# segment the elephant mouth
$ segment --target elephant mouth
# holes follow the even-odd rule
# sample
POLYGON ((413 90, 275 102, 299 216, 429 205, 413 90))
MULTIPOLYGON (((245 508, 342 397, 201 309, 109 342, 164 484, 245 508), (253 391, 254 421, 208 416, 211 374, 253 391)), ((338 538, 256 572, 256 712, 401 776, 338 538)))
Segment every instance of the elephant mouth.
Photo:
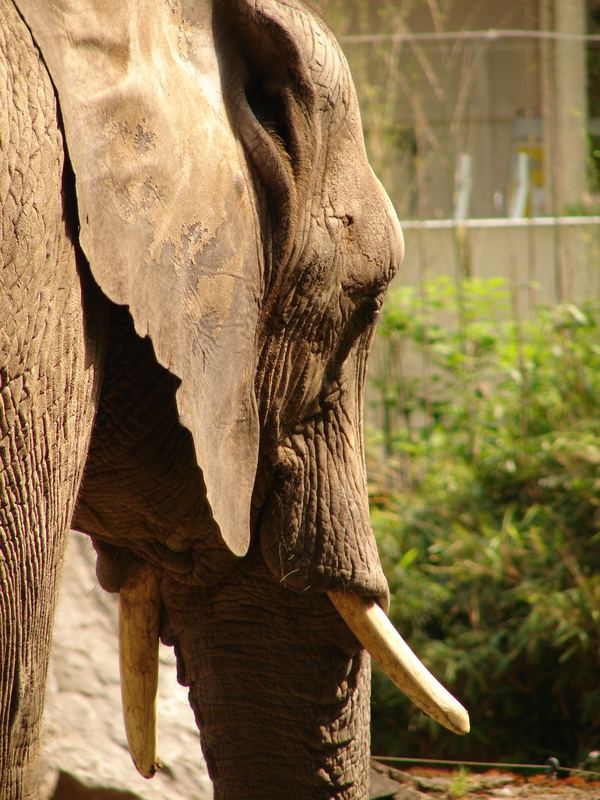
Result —
MULTIPOLYGON (((126 735, 132 759, 137 770, 144 778, 151 778, 160 767, 156 742, 156 695, 158 683, 158 658, 160 603, 160 574, 155 568, 145 562, 135 568, 121 588, 119 602, 119 640, 122 702, 126 735)), ((425 713, 447 729, 458 734, 469 733, 469 719, 467 711, 435 678, 412 651, 392 625, 385 613, 373 599, 339 591, 328 591, 329 599, 356 638, 403 693, 425 713)))

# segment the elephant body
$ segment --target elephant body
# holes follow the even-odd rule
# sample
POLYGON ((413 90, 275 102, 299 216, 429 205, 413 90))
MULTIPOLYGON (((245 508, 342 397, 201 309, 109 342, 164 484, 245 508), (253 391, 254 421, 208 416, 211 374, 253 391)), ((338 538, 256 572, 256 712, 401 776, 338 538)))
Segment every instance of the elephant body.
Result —
POLYGON ((5 798, 34 798, 41 716, 53 613, 66 532, 71 519, 91 434, 99 386, 102 313, 96 313, 96 290, 78 257, 74 241, 76 222, 72 177, 67 174, 54 90, 29 34, 11 2, 3 0, 0 4, 0 80, 3 88, 0 124, 2 236, 0 243, 0 365, 0 797, 5 798))
POLYGON ((386 602, 386 587, 369 523, 363 451, 361 407, 367 353, 381 299, 403 253, 396 216, 366 161, 356 100, 345 60, 324 24, 298 0, 62 2, 0 0, 0 85, 6 86, 0 120, 0 590, 0 800, 33 800, 50 635, 65 538, 71 525, 91 535, 98 555, 97 576, 106 590, 119 592, 134 564, 150 563, 159 575, 162 641, 175 647, 180 682, 188 686, 216 798, 366 798, 369 744, 369 659, 325 595, 329 589, 345 589, 386 602))

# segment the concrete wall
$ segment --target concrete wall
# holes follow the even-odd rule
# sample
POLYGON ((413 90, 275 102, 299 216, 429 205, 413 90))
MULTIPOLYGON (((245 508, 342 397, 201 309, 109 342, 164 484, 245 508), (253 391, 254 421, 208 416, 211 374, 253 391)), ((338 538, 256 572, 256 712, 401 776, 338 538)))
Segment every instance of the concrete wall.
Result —
POLYGON ((600 298, 600 217, 566 217, 556 218, 466 220, 461 227, 449 220, 419 222, 411 221, 403 224, 406 247, 406 256, 397 279, 399 283, 412 285, 439 275, 463 276, 470 275, 485 278, 501 276, 506 280, 508 286, 518 291, 523 311, 536 304, 552 304, 568 300, 577 302, 589 298, 600 298))

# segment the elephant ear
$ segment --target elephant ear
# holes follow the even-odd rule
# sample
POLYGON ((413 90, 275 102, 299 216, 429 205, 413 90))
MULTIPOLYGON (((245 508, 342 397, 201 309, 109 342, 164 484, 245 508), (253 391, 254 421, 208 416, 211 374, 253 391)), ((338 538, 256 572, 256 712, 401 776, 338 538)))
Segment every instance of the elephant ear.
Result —
POLYGON ((256 335, 262 271, 259 225, 254 189, 242 147, 232 129, 225 103, 213 31, 212 4, 206 1, 85 0, 15 0, 40 49, 58 93, 68 150, 75 174, 80 226, 80 241, 98 285, 113 302, 128 306, 139 336, 150 336, 158 361, 182 381, 176 398, 182 423, 191 431, 211 510, 228 547, 239 556, 246 552, 250 536, 249 515, 257 462, 259 429, 254 388, 256 365, 256 335))

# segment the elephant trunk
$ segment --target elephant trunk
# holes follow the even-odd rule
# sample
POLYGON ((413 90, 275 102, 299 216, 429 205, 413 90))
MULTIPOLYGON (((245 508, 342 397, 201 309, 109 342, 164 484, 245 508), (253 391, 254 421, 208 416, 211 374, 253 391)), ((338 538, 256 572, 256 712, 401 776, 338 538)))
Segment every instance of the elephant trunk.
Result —
POLYGON ((296 594, 276 584, 257 552, 243 561, 225 583, 207 593, 173 583, 162 586, 166 617, 164 637, 176 646, 180 681, 190 687, 190 698, 201 734, 202 746, 218 800, 254 800, 287 797, 297 800, 321 798, 365 799, 368 795, 369 747, 369 698, 370 664, 368 655, 359 646, 325 595, 296 594))

